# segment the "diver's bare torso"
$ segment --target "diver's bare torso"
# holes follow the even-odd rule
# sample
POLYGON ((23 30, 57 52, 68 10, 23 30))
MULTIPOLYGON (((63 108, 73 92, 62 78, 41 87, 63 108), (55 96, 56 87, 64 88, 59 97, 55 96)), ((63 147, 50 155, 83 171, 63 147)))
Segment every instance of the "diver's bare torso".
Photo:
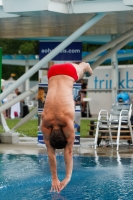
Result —
POLYGON ((43 124, 46 128, 50 128, 57 129, 60 127, 65 127, 67 124, 67 122, 69 119, 74 120, 74 104, 72 91, 74 80, 73 78, 65 75, 58 75, 51 77, 49 80, 47 97, 46 98, 44 109, 42 114, 43 120, 43 124))

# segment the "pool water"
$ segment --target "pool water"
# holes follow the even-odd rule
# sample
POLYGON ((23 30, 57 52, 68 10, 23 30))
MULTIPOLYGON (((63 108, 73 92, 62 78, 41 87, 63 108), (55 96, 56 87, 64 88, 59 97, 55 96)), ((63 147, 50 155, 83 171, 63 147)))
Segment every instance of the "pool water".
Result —
MULTIPOLYGON (((72 178, 70 182, 65 189, 60 192, 59 194, 57 193, 50 192, 51 182, 51 178, 49 166, 48 161, 48 157, 41 155, 36 156, 22 155, 14 155, 0 154, 0 200, 127 200, 133 200, 133 158, 124 158, 100 157, 96 157, 74 156, 74 166, 72 178)), ((64 159, 61 155, 57 156, 58 168, 58 175, 60 180, 64 179, 65 171, 64 159)))

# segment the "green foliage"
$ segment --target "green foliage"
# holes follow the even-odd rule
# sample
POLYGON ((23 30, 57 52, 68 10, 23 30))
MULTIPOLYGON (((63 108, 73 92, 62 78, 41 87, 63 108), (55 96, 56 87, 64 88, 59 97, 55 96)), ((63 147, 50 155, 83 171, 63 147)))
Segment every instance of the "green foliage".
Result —
POLYGON ((19 45, 19 41, 17 40, 1 39, 0 41, 0 45, 2 48, 3 54, 18 54, 17 49, 18 51, 19 45))
POLYGON ((101 45, 97 44, 99 45, 95 44, 82 44, 82 51, 85 52, 90 52, 95 50, 101 46, 103 45, 101 45))
MULTIPOLYGON (((13 77, 15 81, 16 80, 22 76, 25 72, 25 67, 23 66, 19 66, 7 65, 3 65, 2 69, 3 73, 2 74, 2 78, 6 80, 10 78, 11 77, 11 73, 16 74, 16 75, 17 76, 13 77)), ((38 80, 38 72, 37 72, 32 76, 31 75, 30 80, 38 80)))
POLYGON ((24 42, 24 43, 20 45, 19 49, 21 53, 22 54, 26 55, 33 54, 39 54, 39 51, 38 53, 39 49, 38 47, 38 51, 36 51, 36 47, 38 44, 34 41, 30 42, 30 44, 27 40, 27 42, 24 42))
POLYGON ((120 49, 133 49, 133 46, 125 46, 120 49))
POLYGON ((6 39, 0 39, 0 47, 2 47, 3 55, 10 54, 10 55, 21 54, 29 55, 30 54, 34 54, 38 55, 39 53, 39 42, 37 41, 26 41, 22 40, 6 39))
MULTIPOLYGON (((28 41, 20 40, 4 39, 0 39, 0 47, 2 47, 3 56, 4 55, 16 55, 21 54, 28 55, 33 54, 38 55, 39 53, 39 42, 37 41, 28 41)), ((17 75, 13 78, 16 80, 20 77, 25 73, 25 67, 23 66, 4 65, 3 65, 3 69, 2 78, 6 80, 10 78, 12 73, 17 75)), ((31 80, 38 80, 38 73, 37 71, 30 79, 31 80)))
POLYGON ((2 78, 6 80, 10 78, 11 77, 11 73, 13 73, 17 75, 13 78, 16 80, 20 77, 25 73, 25 67, 23 66, 19 66, 7 65, 3 65, 3 69, 2 72, 3 70, 2 78))

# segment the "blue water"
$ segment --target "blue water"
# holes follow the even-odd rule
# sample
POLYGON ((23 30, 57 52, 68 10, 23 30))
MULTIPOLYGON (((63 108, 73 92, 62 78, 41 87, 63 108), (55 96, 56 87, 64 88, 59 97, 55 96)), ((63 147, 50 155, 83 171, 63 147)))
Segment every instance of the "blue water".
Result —
MULTIPOLYGON (((119 158, 99 157, 94 157, 74 156, 74 168, 72 178, 70 182, 65 189, 59 193, 50 193, 51 181, 50 171, 48 163, 48 157, 40 155, 39 156, 19 155, 12 155, 0 154, 0 200, 133 200, 133 158, 125 158, 117 159, 119 158)), ((63 156, 57 156, 58 167, 58 171, 59 179, 62 180, 65 174, 65 168, 63 156)))

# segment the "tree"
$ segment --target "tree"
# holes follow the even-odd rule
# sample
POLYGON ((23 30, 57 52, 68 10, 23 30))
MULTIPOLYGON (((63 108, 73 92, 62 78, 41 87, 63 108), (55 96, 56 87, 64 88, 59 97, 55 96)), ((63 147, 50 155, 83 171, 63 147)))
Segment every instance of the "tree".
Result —
MULTIPOLYGON (((33 54, 38 55, 39 53, 39 41, 29 41, 19 40, 5 39, 1 39, 0 42, 0 47, 2 47, 3 56, 4 55, 14 55, 21 54, 28 55, 33 54)), ((17 75, 13 78, 15 79, 18 79, 21 75, 25 73, 25 68, 22 66, 21 66, 3 65, 3 71, 2 78, 6 80, 10 78, 12 73, 17 75)), ((34 80, 38 80, 38 73, 36 73, 29 79, 34 80)))
POLYGON ((2 48, 3 55, 10 54, 10 55, 23 54, 25 55, 34 54, 38 55, 39 53, 39 41, 28 41, 22 40, 6 39, 0 39, 0 45, 2 48))

